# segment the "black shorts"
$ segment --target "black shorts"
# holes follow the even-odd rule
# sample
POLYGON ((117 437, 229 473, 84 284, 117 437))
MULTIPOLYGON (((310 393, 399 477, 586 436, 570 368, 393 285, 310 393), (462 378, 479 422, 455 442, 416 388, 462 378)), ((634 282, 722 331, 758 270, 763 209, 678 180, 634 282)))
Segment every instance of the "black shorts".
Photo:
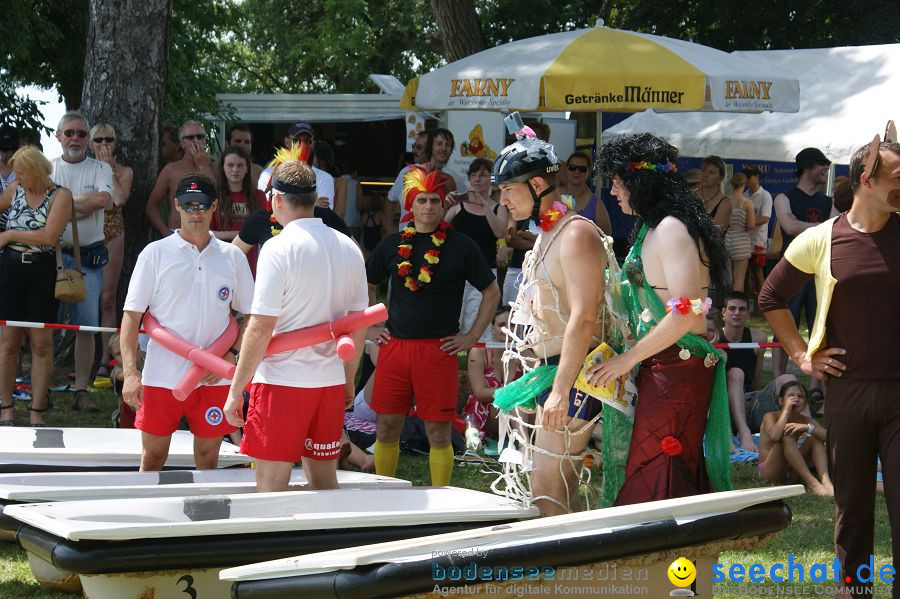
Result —
POLYGON ((4 248, 0 253, 0 306, 0 320, 14 320, 47 323, 57 323, 58 302, 55 297, 56 264, 52 255, 41 255, 39 261, 31 263, 22 263, 22 253, 4 248))
MULTIPOLYGON (((573 387, 570 391, 569 396, 569 406, 568 415, 570 418, 575 417, 585 421, 591 421, 597 414, 601 413, 603 404, 601 400, 573 387)), ((551 392, 552 388, 540 393, 535 399, 538 406, 543 406, 546 400, 551 392)), ((554 356, 545 359, 544 362, 553 365, 558 365, 560 356, 554 356)))

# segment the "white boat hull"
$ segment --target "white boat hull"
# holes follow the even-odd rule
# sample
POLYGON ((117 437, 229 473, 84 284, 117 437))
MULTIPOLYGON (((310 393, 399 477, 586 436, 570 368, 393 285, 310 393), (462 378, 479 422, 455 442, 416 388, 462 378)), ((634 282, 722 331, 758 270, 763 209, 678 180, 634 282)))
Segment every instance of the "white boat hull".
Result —
MULTIPOLYGON (((141 431, 133 429, 77 428, 44 428, 8 427, 0 437, 0 472, 21 472, 87 470, 137 470, 140 464, 141 452, 141 431)), ((166 468, 194 468, 193 435, 187 431, 176 431, 172 437, 166 468)), ((254 460, 250 457, 239 453, 239 448, 231 443, 223 442, 219 452, 218 468, 248 464, 254 460)))
POLYGON ((227 597, 230 582, 218 582, 217 573, 224 567, 382 540, 410 539, 431 534, 535 517, 538 512, 495 495, 451 487, 435 488, 382 487, 377 488, 182 497, 73 501, 9 505, 4 513, 28 525, 19 529, 18 538, 33 564, 43 562, 32 568, 37 579, 53 584, 67 572, 81 574, 86 595, 92 599, 139 597, 179 597, 187 580, 197 591, 197 597, 227 597))

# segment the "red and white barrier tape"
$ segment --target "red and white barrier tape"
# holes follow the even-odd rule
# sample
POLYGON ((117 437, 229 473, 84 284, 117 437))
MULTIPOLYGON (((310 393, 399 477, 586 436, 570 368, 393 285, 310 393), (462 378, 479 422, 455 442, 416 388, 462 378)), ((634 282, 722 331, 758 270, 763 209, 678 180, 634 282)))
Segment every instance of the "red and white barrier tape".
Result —
POLYGON ((0 320, 0 326, 41 329, 53 329, 70 330, 84 332, 88 332, 113 333, 118 332, 118 328, 62 324, 42 323, 8 320, 0 320))
MULTIPOLYGON (((84 332, 114 333, 119 332, 119 329, 110 327, 99 327, 76 325, 62 324, 42 323, 8 320, 0 320, 0 326, 27 328, 39 328, 69 330, 84 332)), ((754 342, 738 343, 714 343, 713 346, 719 349, 754 349, 777 348, 783 347, 777 342, 764 342, 758 343, 754 342)), ((495 349, 505 349, 505 343, 493 341, 491 342, 478 342, 473 347, 495 349)))
MULTIPOLYGON (((89 326, 65 324, 45 323, 9 320, 0 320, 0 327, 16 327, 21 328, 44 329, 73 330, 71 331, 98 333, 119 333, 120 329, 112 327, 89 326)), ((139 332, 144 333, 143 328, 139 332)))
MULTIPOLYGON (((720 349, 754 349, 777 348, 783 347, 777 342, 764 342, 758 343, 754 342, 736 343, 712 343, 713 347, 720 349)), ((473 347, 493 349, 505 349, 505 342, 479 342, 473 347)))

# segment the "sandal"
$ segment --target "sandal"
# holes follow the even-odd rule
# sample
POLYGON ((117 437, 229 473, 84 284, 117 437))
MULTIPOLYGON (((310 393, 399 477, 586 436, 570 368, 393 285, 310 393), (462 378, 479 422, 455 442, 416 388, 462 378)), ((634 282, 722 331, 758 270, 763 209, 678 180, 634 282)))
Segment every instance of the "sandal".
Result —
POLYGON ((824 416, 824 403, 825 397, 823 392, 818 387, 810 390, 808 397, 809 408, 812 415, 817 418, 824 416))
POLYGON ((73 408, 74 411, 81 411, 91 413, 99 412, 99 408, 91 402, 88 392, 83 389, 75 390, 73 394, 74 399, 73 408))
MULTIPOLYGON (((14 415, 12 418, 0 420, 0 427, 15 426, 14 419, 14 415)), ((0 411, 14 408, 14 403, 10 402, 8 405, 0 404, 0 411)))
MULTIPOLYGON (((32 423, 29 425, 33 428, 46 428, 48 425, 45 423, 32 423)), ((28 411, 38 413, 43 413, 47 411, 47 409, 41 409, 30 407, 28 411)))

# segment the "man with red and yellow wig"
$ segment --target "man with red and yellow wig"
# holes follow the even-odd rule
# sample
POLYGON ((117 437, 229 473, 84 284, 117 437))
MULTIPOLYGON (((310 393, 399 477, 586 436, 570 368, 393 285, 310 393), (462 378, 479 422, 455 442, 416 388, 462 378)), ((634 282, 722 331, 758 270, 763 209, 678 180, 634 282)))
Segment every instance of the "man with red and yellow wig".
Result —
POLYGON ((455 231, 442 219, 448 178, 444 173, 412 165, 404 180, 404 204, 409 213, 403 231, 385 237, 373 251, 366 266, 371 302, 378 284, 390 277, 388 329, 390 336, 381 349, 375 380, 371 407, 377 413, 375 455, 376 473, 393 477, 399 458, 399 442, 405 418, 415 397, 417 415, 424 421, 430 446, 429 462, 432 486, 449 485, 452 470, 451 423, 456 417, 458 370, 457 353, 471 348, 491 321, 500 297, 496 280, 478 247, 469 237, 455 231), (482 292, 483 296, 476 320, 470 331, 460 332, 458 320, 466 281, 482 292))

